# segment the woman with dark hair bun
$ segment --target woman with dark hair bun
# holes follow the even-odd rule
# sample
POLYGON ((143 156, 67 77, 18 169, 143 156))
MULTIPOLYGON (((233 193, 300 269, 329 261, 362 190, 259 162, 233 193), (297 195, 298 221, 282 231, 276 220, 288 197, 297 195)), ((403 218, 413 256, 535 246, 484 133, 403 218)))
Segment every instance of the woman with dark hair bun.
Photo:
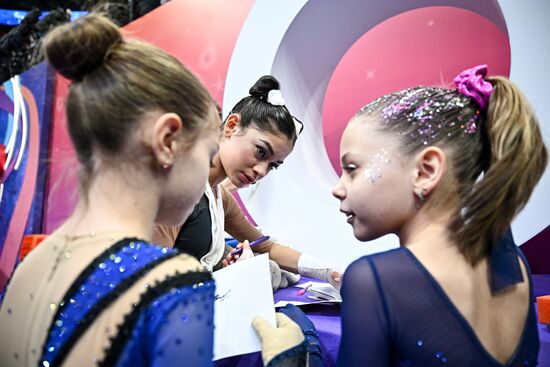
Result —
POLYGON ((173 57, 149 44, 123 38, 118 27, 101 15, 92 14, 55 29, 45 37, 44 48, 47 59, 60 74, 72 80, 66 102, 67 126, 80 166, 80 198, 74 211, 64 223, 18 265, 9 282, 0 311, 0 359, 2 366, 76 366, 91 365, 114 366, 178 366, 184 363, 194 366, 211 366, 213 352, 213 311, 214 283, 209 272, 205 272, 199 262, 190 256, 150 244, 154 222, 172 225, 183 223, 204 191, 209 163, 218 150, 220 119, 210 95, 198 79, 173 57))
MULTIPOLYGON (((177 248, 196 257, 208 269, 213 270, 238 260, 238 256, 227 255, 224 260, 224 230, 242 243, 237 247, 245 247, 244 253, 248 253, 248 242, 260 237, 262 233, 252 226, 243 214, 233 195, 222 182, 225 180, 238 189, 255 183, 280 166, 293 149, 299 135, 303 128, 303 124, 291 114, 285 104, 278 80, 273 76, 268 75, 260 77, 249 91, 249 95, 241 99, 232 109, 222 124, 220 147, 211 167, 206 192, 185 224, 181 226, 155 226, 155 240, 162 245, 177 248)), ((254 252, 269 253, 269 257, 285 270, 326 281, 339 289, 340 275, 337 266, 269 240, 254 247, 254 252)), ((272 284, 275 289, 288 283, 272 284)))

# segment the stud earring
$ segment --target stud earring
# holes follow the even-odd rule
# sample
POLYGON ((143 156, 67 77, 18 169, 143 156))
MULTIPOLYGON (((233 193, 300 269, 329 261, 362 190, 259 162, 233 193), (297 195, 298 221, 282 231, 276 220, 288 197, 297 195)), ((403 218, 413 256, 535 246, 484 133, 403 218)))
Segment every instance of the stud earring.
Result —
POLYGON ((426 190, 425 188, 421 188, 420 192, 417 194, 421 202, 425 202, 426 200, 426 190))

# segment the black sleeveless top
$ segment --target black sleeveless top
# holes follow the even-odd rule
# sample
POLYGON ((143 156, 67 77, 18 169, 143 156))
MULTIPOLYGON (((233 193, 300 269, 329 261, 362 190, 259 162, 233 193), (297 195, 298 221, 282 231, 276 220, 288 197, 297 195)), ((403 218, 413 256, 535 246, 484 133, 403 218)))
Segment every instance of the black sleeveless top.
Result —
POLYGON ((208 253, 211 247, 212 239, 212 224, 209 207, 209 202, 205 193, 195 206, 193 211, 181 228, 175 240, 174 248, 178 249, 181 252, 189 254, 199 260, 208 253))

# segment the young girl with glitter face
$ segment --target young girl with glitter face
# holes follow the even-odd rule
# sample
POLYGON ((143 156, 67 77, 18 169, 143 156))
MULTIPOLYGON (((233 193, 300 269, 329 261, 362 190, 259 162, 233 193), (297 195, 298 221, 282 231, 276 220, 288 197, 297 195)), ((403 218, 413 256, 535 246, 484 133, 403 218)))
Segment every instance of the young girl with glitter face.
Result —
POLYGON ((153 46, 123 37, 118 27, 101 15, 92 14, 55 29, 44 39, 44 49, 48 60, 59 73, 72 81, 66 101, 67 126, 80 166, 80 198, 73 215, 20 263, 9 282, 0 311, 0 359, 2 366, 77 366, 92 365, 115 366, 179 366, 186 363, 193 366, 208 366, 212 365, 214 283, 210 274, 193 257, 150 244, 154 222, 176 225, 183 222, 203 193, 209 162, 217 152, 220 120, 213 101, 206 89, 178 60, 153 46))
MULTIPOLYGON (((349 123, 343 135, 340 148, 343 173, 333 192, 359 240, 368 241, 393 232, 399 237, 401 248, 361 258, 350 265, 344 275, 342 290, 342 337, 338 366, 522 366, 536 366, 539 347, 530 272, 525 258, 506 233, 511 221, 528 200, 547 164, 547 153, 536 118, 523 95, 508 79, 501 77, 486 77, 487 67, 483 65, 462 72, 455 79, 456 89, 418 87, 386 95, 364 107, 349 123)), ((271 341, 276 334, 290 333, 290 327, 270 328, 257 319, 255 324, 262 338, 264 358, 286 348, 271 341)), ((304 328, 303 314, 295 313, 293 318, 304 328)))
MULTIPOLYGON (((303 128, 302 123, 292 116, 285 104, 278 80, 273 76, 268 75, 260 77, 249 90, 249 95, 241 99, 232 109, 222 124, 220 146, 218 153, 213 160, 205 193, 186 222, 178 226, 155 226, 154 237, 156 242, 168 247, 174 247, 197 258, 210 271, 237 261, 238 257, 229 254, 224 258, 225 243, 224 230, 242 243, 237 246, 248 248, 248 241, 252 241, 262 236, 261 232, 254 227, 243 214, 236 200, 227 187, 222 184, 224 180, 230 182, 237 189, 256 183, 281 165, 292 150, 303 128)), ((254 252, 265 253, 284 270, 329 282, 339 288, 340 273, 335 265, 298 251, 271 240, 268 240, 254 247, 254 252)), ((272 279, 274 289, 287 283, 272 279)), ((292 280, 297 281, 297 276, 282 273, 292 280)), ((252 251, 245 251, 250 255, 252 251)))

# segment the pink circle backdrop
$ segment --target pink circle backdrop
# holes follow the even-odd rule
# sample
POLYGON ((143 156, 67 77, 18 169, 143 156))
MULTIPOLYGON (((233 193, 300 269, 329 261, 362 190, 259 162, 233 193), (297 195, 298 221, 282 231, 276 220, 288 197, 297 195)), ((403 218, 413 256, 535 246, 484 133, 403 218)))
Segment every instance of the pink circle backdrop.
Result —
POLYGON ((361 107, 380 96, 393 91, 417 85, 435 85, 451 87, 454 76, 463 69, 480 64, 488 64, 490 75, 510 75, 510 48, 508 36, 493 23, 483 16, 467 10, 451 7, 428 7, 405 12, 386 20, 364 34, 344 55, 335 69, 328 86, 324 100, 322 113, 323 139, 330 162, 337 174, 341 174, 339 159, 339 144, 342 133, 349 120, 361 107))

